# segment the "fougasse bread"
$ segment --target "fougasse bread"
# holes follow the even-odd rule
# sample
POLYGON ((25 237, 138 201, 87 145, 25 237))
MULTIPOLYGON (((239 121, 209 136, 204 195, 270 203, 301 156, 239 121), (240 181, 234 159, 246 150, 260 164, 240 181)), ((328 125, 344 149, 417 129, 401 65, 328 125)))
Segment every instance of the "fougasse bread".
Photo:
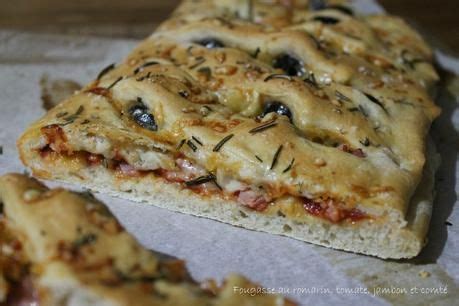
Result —
POLYGON ((386 258, 409 258, 417 255, 424 245, 432 208, 433 178, 437 162, 428 137, 431 122, 441 113, 431 97, 438 77, 432 65, 432 52, 419 35, 399 18, 386 15, 359 15, 344 1, 183 1, 171 17, 129 54, 126 59, 103 69, 96 79, 53 109, 27 129, 18 142, 21 158, 37 177, 75 183, 97 191, 186 213, 205 217, 255 230, 278 234, 329 247, 386 258))
POLYGON ((186 270, 184 261, 171 258, 147 249, 135 240, 119 223, 106 207, 89 193, 77 193, 61 188, 49 189, 34 179, 18 174, 0 175, 0 199, 3 204, 3 210, 0 219, 0 305, 11 306, 189 306, 197 305, 202 306, 292 306, 296 304, 253 283, 238 274, 230 275, 220 286, 214 281, 210 280, 199 283, 193 280, 186 270))

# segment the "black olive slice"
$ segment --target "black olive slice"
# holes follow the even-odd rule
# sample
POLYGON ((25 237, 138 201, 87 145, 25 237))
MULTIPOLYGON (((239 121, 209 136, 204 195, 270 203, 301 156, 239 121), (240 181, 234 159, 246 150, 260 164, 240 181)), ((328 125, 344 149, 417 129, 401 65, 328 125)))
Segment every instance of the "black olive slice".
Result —
POLYGON ((318 21, 324 24, 325 24, 333 25, 338 23, 341 21, 338 19, 333 17, 323 16, 316 16, 312 19, 315 21, 318 21))
POLYGON ((203 39, 199 41, 196 41, 196 43, 205 47, 209 49, 218 48, 223 48, 224 46, 224 44, 220 41, 216 39, 212 38, 206 38, 208 39, 203 39))
POLYGON ((285 71, 287 75, 294 76, 301 76, 305 74, 305 69, 303 63, 295 58, 287 54, 282 54, 280 55, 274 59, 273 63, 273 67, 281 69, 285 71))
POLYGON ((292 113, 288 107, 284 104, 280 102, 276 101, 270 101, 265 104, 263 111, 259 118, 263 118, 264 117, 269 113, 273 112, 278 114, 281 115, 287 116, 289 119, 291 123, 293 119, 292 113))
POLYGON ((129 109, 129 113, 135 122, 142 127, 152 131, 157 131, 158 127, 152 114, 148 112, 148 108, 147 107, 142 101, 140 98, 137 98, 137 103, 130 107, 129 109))

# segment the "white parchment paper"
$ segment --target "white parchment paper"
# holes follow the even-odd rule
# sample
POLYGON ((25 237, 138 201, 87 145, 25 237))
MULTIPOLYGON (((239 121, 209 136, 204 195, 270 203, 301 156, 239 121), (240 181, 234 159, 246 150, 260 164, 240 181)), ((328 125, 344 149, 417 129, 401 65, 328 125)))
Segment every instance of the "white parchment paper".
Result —
MULTIPOLYGON (((154 207, 100 195, 129 231, 148 247, 186 260, 193 276, 198 280, 213 278, 220 280, 230 272, 240 273, 263 285, 289 296, 303 305, 419 305, 459 305, 458 281, 459 277, 459 214, 457 206, 458 176, 457 158, 459 119, 458 105, 459 81, 449 76, 450 81, 442 84, 437 102, 443 109, 441 117, 435 122, 432 133, 443 161, 437 176, 437 194, 429 237, 429 244, 419 257, 408 261, 385 261, 374 258, 332 250, 283 237, 241 229, 214 221, 181 214, 154 207), (446 220, 453 225, 445 225, 446 220)), ((3 153, 0 157, 0 174, 8 172, 23 172, 24 168, 18 158, 15 141, 28 125, 46 112, 42 109, 40 81, 45 74, 52 79, 69 79, 84 84, 94 78, 101 69, 111 63, 121 60, 135 45, 137 41, 61 36, 54 36, 0 31, 0 144, 3 148, 3 153)), ((455 73, 459 72, 459 60, 437 51, 438 61, 443 68, 455 73)), ((374 12, 381 9, 371 1, 358 1, 365 10, 374 12)))

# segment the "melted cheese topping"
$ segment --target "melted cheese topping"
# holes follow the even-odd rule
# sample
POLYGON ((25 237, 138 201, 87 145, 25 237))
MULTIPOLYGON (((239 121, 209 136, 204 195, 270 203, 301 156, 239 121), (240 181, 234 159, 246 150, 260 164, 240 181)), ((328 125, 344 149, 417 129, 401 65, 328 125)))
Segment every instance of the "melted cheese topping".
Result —
POLYGON ((60 125, 65 136, 66 151, 82 151, 102 155, 107 159, 122 159, 137 170, 177 169, 176 156, 182 156, 219 177, 231 177, 236 181, 273 190, 287 190, 288 195, 324 201, 331 199, 349 209, 357 207, 382 213, 388 210, 394 211, 403 218, 411 197, 421 178, 425 159, 425 138, 432 121, 440 112, 428 93, 438 78, 431 64, 432 55, 430 50, 418 35, 401 20, 390 16, 361 16, 333 7, 311 11, 305 1, 252 1, 252 7, 245 1, 184 1, 173 16, 152 35, 144 41, 122 62, 50 112, 26 132, 21 141, 28 148, 42 148, 49 143, 49 137, 35 130, 54 124, 60 125), (289 117, 271 113, 261 118, 272 102, 281 103, 288 111, 289 117), (230 137, 220 148, 216 149, 226 137, 230 137), (259 128, 272 121, 270 128, 259 128), (286 75, 292 68, 295 75, 286 75), (132 116, 135 107, 139 116, 132 116))

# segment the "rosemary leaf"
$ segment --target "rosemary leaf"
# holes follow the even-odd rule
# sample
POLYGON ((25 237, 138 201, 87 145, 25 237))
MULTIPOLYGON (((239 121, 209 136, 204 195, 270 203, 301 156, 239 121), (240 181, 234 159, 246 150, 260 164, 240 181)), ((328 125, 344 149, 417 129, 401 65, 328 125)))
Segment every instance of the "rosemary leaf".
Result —
POLYGON ((105 89, 109 90, 115 86, 118 82, 122 80, 123 77, 121 76, 116 80, 115 80, 112 84, 105 89))
POLYGON ((145 68, 149 66, 160 64, 158 62, 154 61, 149 61, 151 62, 147 62, 138 67, 134 70, 134 74, 136 74, 145 68))
POLYGON ((271 165, 270 170, 272 170, 276 165, 278 161, 280 155, 283 148, 283 145, 280 145, 274 155, 271 165))
POLYGON ((255 134, 264 131, 277 125, 276 120, 277 119, 273 119, 259 126, 254 128, 249 131, 250 134, 255 134))
POLYGON ((235 134, 231 134, 226 136, 218 143, 217 144, 213 149, 213 152, 219 152, 220 150, 226 142, 228 142, 234 135, 235 134))
POLYGON ((215 175, 211 173, 212 174, 204 175, 206 176, 201 176, 189 181, 186 181, 184 184, 188 187, 190 187, 199 185, 213 181, 217 180, 216 179, 215 175))
POLYGON ((114 69, 115 65, 115 63, 113 63, 103 69, 98 75, 97 78, 97 80, 99 80, 106 74, 113 69, 114 69))
POLYGON ((194 151, 192 152, 196 152, 197 148, 195 144, 190 140, 187 140, 186 144, 194 151))
POLYGON ((282 173, 285 173, 291 170, 295 161, 295 158, 292 158, 292 159, 288 166, 284 169, 282 173))
POLYGON ((203 146, 203 144, 197 137, 193 136, 192 135, 192 139, 197 143, 202 146, 203 146))

